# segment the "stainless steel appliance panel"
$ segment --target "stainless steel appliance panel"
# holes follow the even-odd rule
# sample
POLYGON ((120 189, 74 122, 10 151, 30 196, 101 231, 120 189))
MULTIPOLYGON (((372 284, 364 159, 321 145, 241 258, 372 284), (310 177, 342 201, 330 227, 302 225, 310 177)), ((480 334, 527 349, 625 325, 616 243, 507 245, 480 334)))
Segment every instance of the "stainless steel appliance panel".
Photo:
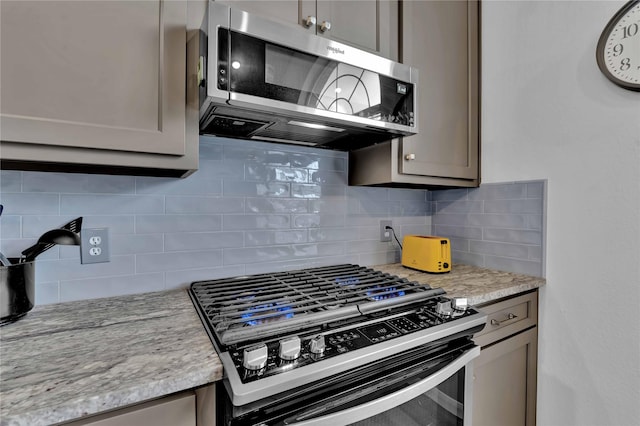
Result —
POLYGON ((417 70, 350 46, 303 32, 298 28, 252 15, 215 2, 209 2, 207 59, 200 62, 206 76, 206 90, 201 92, 201 133, 225 136, 279 141, 348 150, 388 140, 393 137, 417 133, 416 95, 418 80, 417 70))

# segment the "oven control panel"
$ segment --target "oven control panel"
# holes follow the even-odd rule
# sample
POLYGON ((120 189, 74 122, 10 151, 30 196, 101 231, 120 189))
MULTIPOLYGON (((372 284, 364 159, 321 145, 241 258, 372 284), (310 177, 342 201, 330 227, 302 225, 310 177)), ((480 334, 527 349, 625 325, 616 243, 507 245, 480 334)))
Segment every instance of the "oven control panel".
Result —
POLYGON ((359 326, 355 324, 352 328, 327 333, 306 335, 301 338, 297 336, 289 336, 278 341, 257 344, 246 347, 231 349, 229 351, 243 384, 326 359, 406 335, 477 313, 474 309, 457 306, 448 299, 441 298, 433 305, 428 305, 403 315, 359 326))

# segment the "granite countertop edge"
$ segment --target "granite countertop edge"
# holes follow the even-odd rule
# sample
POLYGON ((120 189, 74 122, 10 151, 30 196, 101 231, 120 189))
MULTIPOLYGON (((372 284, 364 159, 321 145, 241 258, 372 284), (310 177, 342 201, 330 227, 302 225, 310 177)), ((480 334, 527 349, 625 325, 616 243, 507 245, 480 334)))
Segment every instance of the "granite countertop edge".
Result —
POLYGON ((0 426, 45 425, 70 421, 120 408, 206 385, 222 379, 222 365, 185 290, 168 291, 38 306, 17 322, 0 328, 0 426))
MULTIPOLYGON (((216 382, 222 378, 222 365, 186 291, 182 289, 168 291, 38 306, 16 323, 0 328, 0 426, 43 425, 69 421, 143 402, 216 382)), ((545 285, 546 279, 465 265, 454 265, 450 274, 429 274, 406 268, 399 263, 370 266, 374 269, 434 287, 442 287, 450 297, 465 296, 471 305, 479 305, 535 289, 545 285)))

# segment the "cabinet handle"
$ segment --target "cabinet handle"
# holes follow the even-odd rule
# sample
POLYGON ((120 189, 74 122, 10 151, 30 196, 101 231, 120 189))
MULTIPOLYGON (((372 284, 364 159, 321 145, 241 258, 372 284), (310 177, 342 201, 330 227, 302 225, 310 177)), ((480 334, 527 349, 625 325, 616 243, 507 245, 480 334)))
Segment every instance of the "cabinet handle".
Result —
POLYGON ((405 160, 409 161, 414 160, 415 160, 416 157, 414 153, 409 154, 405 155, 405 160))
POLYGON ((323 21, 319 28, 322 33, 323 31, 323 33, 330 30, 331 28, 331 22, 329 21, 323 21))
POLYGON ((303 25, 307 28, 309 28, 315 25, 317 21, 315 16, 308 15, 303 21, 303 25))
POLYGON ((491 319, 491 325, 495 326, 499 326, 503 323, 518 317, 516 315, 512 313, 508 313, 506 319, 499 321, 495 319, 491 319))

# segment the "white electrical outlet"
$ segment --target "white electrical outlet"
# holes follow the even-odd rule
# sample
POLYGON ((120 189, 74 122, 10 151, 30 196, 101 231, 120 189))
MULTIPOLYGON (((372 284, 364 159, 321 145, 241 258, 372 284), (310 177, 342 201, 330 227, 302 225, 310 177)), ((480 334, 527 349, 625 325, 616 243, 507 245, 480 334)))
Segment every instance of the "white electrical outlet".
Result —
POLYGON ((81 229, 81 264, 98 263, 110 262, 109 243, 109 235, 108 228, 97 228, 93 229, 89 228, 81 229))
POLYGON ((392 221, 390 220, 380 220, 380 241, 383 242, 387 242, 392 241, 391 236, 392 238, 392 233, 391 229, 386 229, 387 226, 391 227, 392 225, 392 221))

